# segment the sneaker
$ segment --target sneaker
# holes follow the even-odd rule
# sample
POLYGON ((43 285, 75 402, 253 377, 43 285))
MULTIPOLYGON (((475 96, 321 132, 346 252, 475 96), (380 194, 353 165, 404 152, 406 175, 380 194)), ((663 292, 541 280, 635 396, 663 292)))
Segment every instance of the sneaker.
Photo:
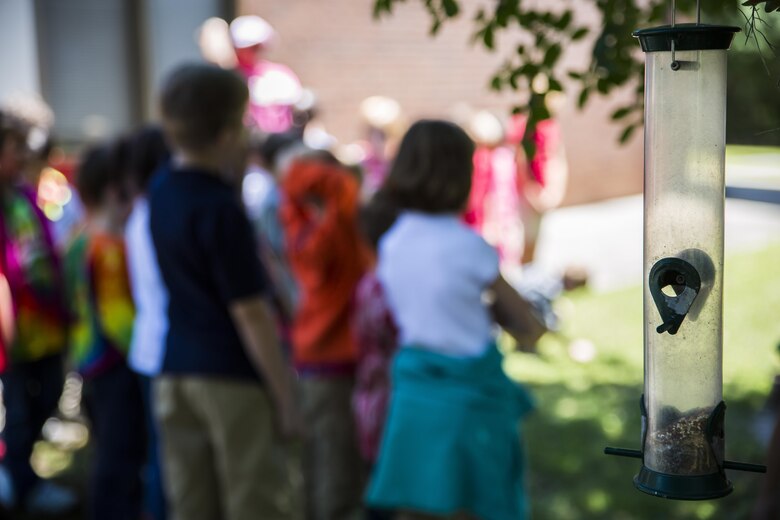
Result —
POLYGON ((46 480, 41 480, 33 489, 28 496, 25 504, 27 513, 35 515, 36 514, 51 515, 67 513, 75 509, 78 504, 78 498, 75 492, 71 490, 46 480))

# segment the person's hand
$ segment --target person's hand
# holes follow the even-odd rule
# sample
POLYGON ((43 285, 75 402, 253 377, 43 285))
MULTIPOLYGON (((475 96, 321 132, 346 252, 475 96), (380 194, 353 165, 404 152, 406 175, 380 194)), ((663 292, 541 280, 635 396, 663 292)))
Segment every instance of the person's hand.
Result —
POLYGON ((279 435, 284 440, 294 440, 298 438, 302 435, 304 427, 303 417, 298 402, 296 393, 294 387, 292 375, 290 375, 290 379, 289 390, 283 395, 278 397, 276 404, 276 424, 279 435))
POLYGON ((298 407, 296 404, 291 404, 280 407, 277 413, 277 420, 280 437, 285 440, 294 440, 300 437, 303 432, 303 419, 298 407))

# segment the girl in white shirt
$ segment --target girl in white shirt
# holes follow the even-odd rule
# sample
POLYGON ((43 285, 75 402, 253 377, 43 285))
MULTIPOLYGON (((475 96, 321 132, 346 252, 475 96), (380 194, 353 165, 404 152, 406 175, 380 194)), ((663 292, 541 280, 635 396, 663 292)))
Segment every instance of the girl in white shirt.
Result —
POLYGON ((497 252, 460 220, 471 189, 473 143, 459 127, 445 121, 423 120, 412 126, 404 138, 386 182, 370 203, 376 209, 396 216, 395 222, 379 242, 377 273, 398 326, 401 346, 393 366, 391 403, 378 463, 366 496, 369 506, 400 510, 402 518, 459 517, 499 520, 523 518, 525 506, 522 484, 522 456, 518 439, 518 419, 531 407, 527 393, 506 378, 501 368, 501 357, 495 346, 495 323, 499 324, 523 345, 533 344, 545 330, 527 303, 500 277, 497 252))

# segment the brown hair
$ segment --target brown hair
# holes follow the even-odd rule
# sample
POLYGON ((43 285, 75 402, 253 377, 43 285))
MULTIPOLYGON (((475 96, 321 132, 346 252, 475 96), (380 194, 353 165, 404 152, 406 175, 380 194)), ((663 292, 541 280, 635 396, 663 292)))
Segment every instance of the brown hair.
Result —
POLYGON ((463 210, 470 194, 473 163, 474 144, 464 131, 454 123, 438 120, 421 120, 412 125, 403 138, 397 155, 386 180, 378 195, 378 200, 392 200, 400 210, 411 209, 431 213, 455 213, 463 210))
POLYGON ((222 131, 232 126, 241 124, 248 98, 248 92, 245 82, 236 73, 208 64, 186 64, 176 69, 169 75, 164 83, 160 99, 160 107, 164 127, 173 145, 186 150, 195 150, 213 145, 222 131))
POLYGON ((463 210, 470 194, 473 165, 474 144, 464 131, 454 123, 438 120, 421 120, 412 125, 403 138, 397 156, 383 185, 366 206, 360 211, 359 222, 362 234, 375 249, 381 237, 393 224, 401 211, 409 209, 432 213, 455 213, 463 210))
POLYGON ((76 173, 75 184, 82 202, 86 208, 94 209, 101 206, 109 189, 116 189, 122 198, 127 196, 127 186, 128 176, 127 165, 130 149, 130 140, 126 137, 121 137, 112 142, 94 145, 85 151, 76 173))
POLYGON ((157 168, 169 159, 170 151, 166 142, 161 128, 153 125, 143 127, 131 136, 128 162, 129 172, 133 179, 136 188, 141 191, 145 191, 150 180, 157 168))

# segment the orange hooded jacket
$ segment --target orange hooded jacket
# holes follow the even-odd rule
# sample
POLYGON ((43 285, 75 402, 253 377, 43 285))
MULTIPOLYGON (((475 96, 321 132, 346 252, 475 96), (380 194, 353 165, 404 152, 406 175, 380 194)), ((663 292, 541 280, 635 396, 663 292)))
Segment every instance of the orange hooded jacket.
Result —
POLYGON ((326 368, 330 366, 350 367, 356 362, 358 353, 351 333, 350 318, 355 289, 368 264, 368 252, 357 230, 358 184, 345 168, 314 159, 305 159, 292 164, 281 185, 285 198, 280 211, 290 265, 299 285, 301 298, 293 319, 292 336, 294 359, 299 368, 326 368))

